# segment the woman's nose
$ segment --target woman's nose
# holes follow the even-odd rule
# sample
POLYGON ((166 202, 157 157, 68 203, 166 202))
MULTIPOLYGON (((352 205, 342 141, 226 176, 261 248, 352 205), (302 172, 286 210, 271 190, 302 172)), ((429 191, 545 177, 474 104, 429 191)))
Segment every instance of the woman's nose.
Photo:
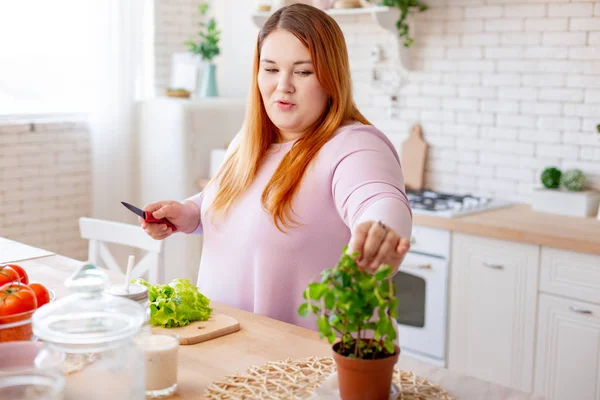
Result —
POLYGON ((283 73, 279 76, 278 86, 277 84, 277 90, 284 93, 290 93, 294 92, 295 89, 291 78, 291 74, 283 73))

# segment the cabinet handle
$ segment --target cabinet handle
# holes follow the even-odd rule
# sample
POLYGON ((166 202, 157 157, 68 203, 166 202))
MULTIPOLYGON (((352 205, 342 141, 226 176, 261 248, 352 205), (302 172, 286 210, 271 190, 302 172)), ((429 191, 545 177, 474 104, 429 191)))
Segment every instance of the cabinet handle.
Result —
POLYGON ((497 264, 492 264, 484 262, 483 261, 483 265, 486 267, 498 270, 503 270, 505 266, 497 264))
POLYGON ((582 309, 578 307, 574 306, 569 306, 570 310, 577 313, 589 315, 593 314, 594 313, 590 310, 582 309))

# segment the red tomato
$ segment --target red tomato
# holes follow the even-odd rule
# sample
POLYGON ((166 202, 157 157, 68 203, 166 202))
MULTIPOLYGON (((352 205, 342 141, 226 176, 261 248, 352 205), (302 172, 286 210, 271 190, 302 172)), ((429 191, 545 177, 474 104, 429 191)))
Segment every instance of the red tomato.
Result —
POLYGON ((3 286, 10 283, 17 282, 18 284, 19 278, 18 272, 13 269, 13 268, 6 265, 1 265, 0 263, 0 286, 3 286))
POLYGON ((17 272, 22 284, 29 284, 29 278, 24 268, 19 265, 15 264, 4 264, 7 266, 11 268, 17 272))
POLYGON ((26 285, 17 283, 10 283, 0 287, 0 316, 6 316, 23 313, 29 311, 37 309, 37 300, 34 291, 26 285))
POLYGON ((32 283, 28 285, 31 290, 35 293, 37 301, 37 306, 38 308, 46 304, 50 301, 50 296, 49 292, 46 287, 39 283, 32 283))

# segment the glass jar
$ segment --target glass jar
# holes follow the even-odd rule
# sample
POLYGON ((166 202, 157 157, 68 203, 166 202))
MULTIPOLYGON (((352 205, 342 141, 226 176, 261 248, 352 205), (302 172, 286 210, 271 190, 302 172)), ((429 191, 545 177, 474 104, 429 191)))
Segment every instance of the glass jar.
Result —
POLYGON ((146 313, 141 305, 130 299, 109 295, 106 291, 110 283, 107 274, 92 264, 85 264, 64 282, 72 294, 36 310, 32 318, 34 335, 48 344, 49 348, 64 354, 64 360, 58 367, 66 378, 65 393, 65 400, 85 399, 90 400, 145 400, 145 368, 143 354, 140 348, 134 344, 133 339, 140 329, 146 318, 146 313))
POLYGON ((124 298, 135 301, 142 306, 145 311, 145 319, 141 329, 142 332, 147 333, 150 329, 150 306, 148 294, 148 288, 145 286, 140 284, 130 283, 128 287, 124 284, 113 284, 108 288, 107 293, 114 296, 118 296, 124 298))
POLYGON ((13 341, 11 342, 0 343, 0 399, 23 400, 64 400, 64 393, 65 379, 56 366, 65 359, 62 354, 51 351, 45 343, 37 341, 13 341))

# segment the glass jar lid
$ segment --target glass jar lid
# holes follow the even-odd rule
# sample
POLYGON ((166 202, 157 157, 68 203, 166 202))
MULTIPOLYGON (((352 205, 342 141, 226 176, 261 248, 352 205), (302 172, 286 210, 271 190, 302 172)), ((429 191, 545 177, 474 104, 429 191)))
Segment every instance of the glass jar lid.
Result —
POLYGON ((47 305, 34 312, 32 322, 34 335, 43 340, 51 343, 69 346, 96 345, 106 344, 132 337, 138 332, 145 319, 145 310, 141 305, 129 299, 108 294, 105 289, 111 284, 106 273, 92 264, 87 264, 82 266, 70 277, 66 280, 65 285, 71 290, 72 294, 47 305))

